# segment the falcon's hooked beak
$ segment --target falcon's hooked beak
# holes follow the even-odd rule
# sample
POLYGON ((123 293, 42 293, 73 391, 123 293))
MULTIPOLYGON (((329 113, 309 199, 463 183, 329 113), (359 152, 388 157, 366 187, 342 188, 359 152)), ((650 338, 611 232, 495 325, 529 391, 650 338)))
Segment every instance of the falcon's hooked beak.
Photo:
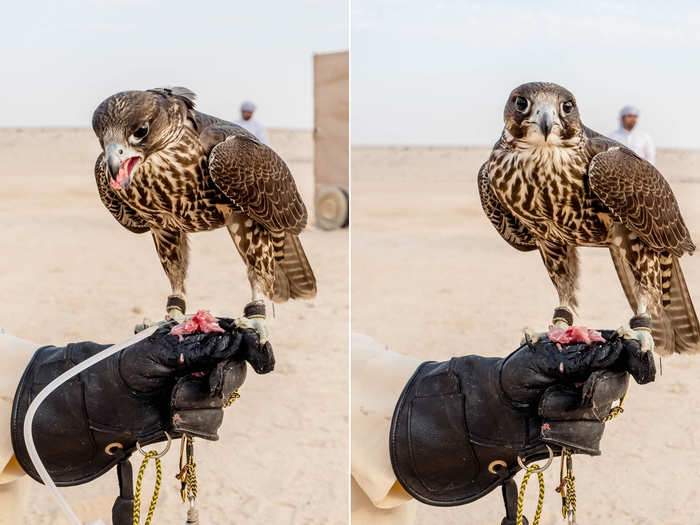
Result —
POLYGON ((107 144, 104 151, 106 164, 110 177, 110 186, 117 190, 128 187, 131 181, 131 175, 138 164, 142 160, 142 156, 130 147, 124 146, 115 142, 107 144))
POLYGON ((534 119, 543 135, 546 143, 548 137, 551 132, 554 125, 558 123, 556 110, 552 104, 542 104, 535 107, 533 111, 534 115, 534 119))

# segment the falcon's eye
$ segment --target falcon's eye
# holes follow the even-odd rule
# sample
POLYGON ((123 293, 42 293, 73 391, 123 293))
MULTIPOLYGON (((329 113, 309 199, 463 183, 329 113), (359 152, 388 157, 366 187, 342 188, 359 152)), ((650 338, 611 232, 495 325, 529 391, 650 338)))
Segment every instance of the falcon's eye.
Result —
POLYGON ((571 113, 574 107, 574 103, 571 101, 567 101, 563 103, 561 107, 562 113, 567 114, 571 113))
POLYGON ((526 113, 529 108, 530 104, 528 100, 525 98, 521 96, 516 96, 513 101, 518 111, 523 112, 521 113, 526 113))
POLYGON ((145 138, 148 133, 149 129, 149 127, 148 123, 144 123, 134 132, 132 136, 136 141, 140 141, 144 138, 145 138))

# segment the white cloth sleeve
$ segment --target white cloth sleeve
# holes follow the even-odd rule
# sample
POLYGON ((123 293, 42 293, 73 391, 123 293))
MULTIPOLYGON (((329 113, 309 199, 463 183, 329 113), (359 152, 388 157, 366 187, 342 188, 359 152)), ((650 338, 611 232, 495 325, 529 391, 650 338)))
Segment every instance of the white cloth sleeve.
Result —
POLYGON ((265 128, 261 125, 259 125, 259 130, 258 139, 264 144, 268 146, 270 145, 269 143, 269 139, 268 134, 265 128))
POLYGON ((647 135, 644 146, 644 157, 647 161, 653 165, 655 165, 656 149, 650 137, 647 135))
POLYGON ((0 433, 0 485, 12 482, 25 475, 14 458, 14 452, 12 446, 10 433, 11 415, 13 400, 18 384, 25 369, 35 352, 41 345, 22 339, 0 330, 0 358, 2 362, 0 369, 0 424, 3 429, 0 433))
POLYGON ((385 509, 397 507, 413 499, 398 483, 391 464, 389 449, 389 432, 395 405, 405 385, 420 364, 419 360, 390 351, 383 345, 364 335, 353 334, 351 344, 351 421, 351 474, 353 479, 376 507, 385 509))

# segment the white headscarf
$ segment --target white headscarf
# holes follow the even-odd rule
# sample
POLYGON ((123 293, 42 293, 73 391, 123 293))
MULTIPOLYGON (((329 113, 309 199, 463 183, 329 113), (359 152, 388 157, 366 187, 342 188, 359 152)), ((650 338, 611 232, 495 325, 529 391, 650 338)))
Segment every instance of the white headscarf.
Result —
POLYGON ((241 104, 240 109, 240 111, 246 111, 253 112, 257 109, 254 103, 250 101, 245 101, 241 104))
POLYGON ((632 105, 625 105, 620 111, 620 119, 626 115, 630 115, 639 116, 639 112, 640 113, 638 108, 632 105))

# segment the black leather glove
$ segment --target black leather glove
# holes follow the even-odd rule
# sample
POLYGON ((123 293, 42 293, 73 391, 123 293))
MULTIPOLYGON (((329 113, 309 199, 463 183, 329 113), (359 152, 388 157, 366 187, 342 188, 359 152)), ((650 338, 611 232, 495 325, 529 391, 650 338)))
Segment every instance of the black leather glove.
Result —
MULTIPOLYGON (((223 419, 222 407, 245 380, 247 360, 259 374, 273 370, 274 359, 269 343, 261 347, 257 334, 251 330, 238 330, 231 319, 220 319, 219 324, 226 332, 185 335, 182 340, 168 333, 174 324, 166 324, 145 339, 94 365, 59 387, 39 407, 33 422, 33 434, 37 450, 56 485, 63 486, 85 483, 101 475, 133 452, 137 443, 144 445, 164 440, 167 431, 174 439, 184 433, 212 440, 218 439, 217 431, 223 419)), ((65 371, 109 346, 90 342, 82 342, 60 347, 49 346, 38 349, 20 381, 14 400, 11 431, 14 452, 22 468, 36 480, 40 480, 27 453, 23 432, 24 417, 31 401, 46 385, 65 371)))
POLYGON ((597 454, 604 427, 603 419, 609 414, 612 403, 622 397, 626 391, 629 372, 640 385, 654 380, 655 370, 652 353, 642 353, 637 341, 624 339, 612 331, 602 331, 605 343, 558 345, 547 340, 525 344, 506 358, 462 357, 441 363, 428 362, 421 365, 402 392, 394 413, 390 437, 390 451, 393 468, 401 485, 413 496, 424 503, 442 506, 458 505, 474 501, 511 479, 519 469, 517 457, 527 461, 548 456, 547 444, 557 453, 564 447, 575 453, 597 454))

